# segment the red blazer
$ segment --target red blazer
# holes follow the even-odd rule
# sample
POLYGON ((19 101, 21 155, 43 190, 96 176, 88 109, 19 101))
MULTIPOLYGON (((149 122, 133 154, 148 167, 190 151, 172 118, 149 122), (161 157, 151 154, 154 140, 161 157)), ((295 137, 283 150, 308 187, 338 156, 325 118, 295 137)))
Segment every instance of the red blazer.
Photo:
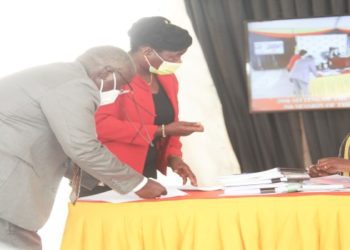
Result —
POLYGON ((288 71, 291 71, 293 67, 296 62, 297 61, 302 57, 298 54, 295 55, 293 55, 290 60, 287 66, 286 67, 288 71))
MULTIPOLYGON (((123 89, 129 89, 131 92, 120 95, 113 104, 101 106, 97 111, 95 116, 98 139, 115 155, 121 160, 142 174, 147 153, 150 142, 154 139, 154 135, 157 129, 157 125, 154 125, 155 113, 155 109, 151 90, 145 81, 139 76, 135 76, 131 83, 131 89, 127 86, 123 89)), ((156 146, 157 148, 157 157, 156 168, 160 170, 163 174, 166 174, 167 161, 168 155, 182 156, 181 149, 181 144, 178 137, 172 136, 160 139, 156 146)), ((169 98, 174 110, 174 121, 178 121, 178 102, 177 98, 178 90, 178 82, 175 75, 165 75, 161 76, 157 76, 159 81, 169 98)))

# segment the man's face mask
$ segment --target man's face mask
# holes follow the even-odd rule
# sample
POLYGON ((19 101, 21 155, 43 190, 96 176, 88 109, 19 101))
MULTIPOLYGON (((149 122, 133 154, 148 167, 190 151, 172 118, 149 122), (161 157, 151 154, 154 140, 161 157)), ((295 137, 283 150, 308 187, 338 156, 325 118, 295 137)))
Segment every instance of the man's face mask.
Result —
POLYGON ((153 73, 160 75, 166 75, 175 73, 175 72, 181 65, 181 63, 177 63, 165 61, 154 49, 154 52, 162 61, 161 65, 157 68, 159 69, 154 68, 150 63, 147 57, 145 55, 145 59, 149 65, 149 70, 152 74, 153 73))
POLYGON ((129 92, 128 90, 122 91, 119 90, 115 87, 117 86, 116 81, 116 76, 114 72, 113 73, 113 79, 114 83, 113 85, 113 89, 108 91, 103 91, 104 81, 105 80, 101 79, 100 92, 100 98, 101 100, 100 105, 107 105, 113 103, 114 103, 118 96, 119 95, 129 92))

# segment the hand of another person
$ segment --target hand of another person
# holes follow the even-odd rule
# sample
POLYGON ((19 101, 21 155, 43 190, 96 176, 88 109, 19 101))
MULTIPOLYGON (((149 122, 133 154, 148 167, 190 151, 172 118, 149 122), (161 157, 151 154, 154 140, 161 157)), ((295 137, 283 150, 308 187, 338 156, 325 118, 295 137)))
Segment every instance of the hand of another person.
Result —
POLYGON ((146 184, 143 188, 136 192, 135 192, 139 197, 147 199, 152 198, 156 198, 162 196, 160 195, 165 195, 167 194, 167 190, 159 183, 149 178, 146 184))
POLYGON ((350 160, 342 159, 344 158, 332 157, 327 157, 329 158, 324 158, 319 160, 317 164, 312 166, 309 170, 309 173, 311 177, 316 177, 328 175, 335 174, 339 172, 350 172, 350 160))
POLYGON ((329 158, 324 158, 319 160, 316 166, 317 168, 318 169, 329 173, 330 174, 334 174, 338 172, 349 172, 350 170, 350 160, 344 159, 345 158, 331 157, 327 157, 329 158))
POLYGON ((308 173, 312 178, 325 176, 330 175, 330 174, 324 171, 320 170, 318 170, 317 165, 311 165, 308 170, 308 173))
POLYGON ((174 122, 169 124, 165 126, 165 131, 166 135, 179 136, 186 136, 191 134, 195 132, 202 132, 204 131, 204 127, 199 123, 197 122, 193 122, 177 121, 179 122, 174 122))
POLYGON ((197 186, 197 182, 196 177, 193 173, 190 168, 180 157, 174 156, 170 156, 169 159, 169 165, 175 173, 177 173, 183 180, 183 185, 185 185, 187 181, 187 177, 188 178, 193 186, 197 186))

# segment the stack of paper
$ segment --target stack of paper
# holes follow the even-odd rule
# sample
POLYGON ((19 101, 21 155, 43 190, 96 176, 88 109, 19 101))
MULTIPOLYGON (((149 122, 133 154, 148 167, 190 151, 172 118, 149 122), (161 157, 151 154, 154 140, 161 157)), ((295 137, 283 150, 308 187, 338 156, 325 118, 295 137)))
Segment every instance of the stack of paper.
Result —
POLYGON ((350 185, 350 178, 348 177, 337 175, 331 175, 329 176, 320 177, 316 178, 313 178, 308 181, 305 181, 302 186, 302 191, 306 192, 335 191, 349 191, 350 185))
POLYGON ((243 174, 224 176, 219 177, 218 180, 219 183, 224 186, 224 195, 238 195, 268 193, 277 193, 296 192, 301 190, 302 188, 301 182, 310 178, 306 170, 302 169, 290 168, 274 168, 269 170, 253 173, 243 174))
POLYGON ((302 169, 290 168, 275 168, 267 170, 253 173, 239 174, 218 177, 218 182, 225 186, 238 186, 242 185, 261 184, 281 182, 298 182, 310 179, 310 178, 306 170, 302 169))
POLYGON ((225 187, 224 190, 224 195, 241 195, 260 194, 266 194, 281 193, 285 193, 296 192, 301 191, 302 187, 302 183, 298 183, 278 182, 280 183, 276 183, 261 185, 247 185, 243 186, 225 187))

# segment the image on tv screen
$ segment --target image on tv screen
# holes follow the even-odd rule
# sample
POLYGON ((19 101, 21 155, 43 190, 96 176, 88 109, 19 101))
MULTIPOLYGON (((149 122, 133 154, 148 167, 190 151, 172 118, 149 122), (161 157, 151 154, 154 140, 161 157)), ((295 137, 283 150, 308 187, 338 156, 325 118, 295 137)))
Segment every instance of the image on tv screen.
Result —
POLYGON ((341 109, 350 107, 350 16, 336 16, 332 17, 324 17, 297 19, 261 21, 247 22, 247 57, 246 70, 248 82, 250 106, 251 112, 266 112, 300 110, 327 109, 341 109))

